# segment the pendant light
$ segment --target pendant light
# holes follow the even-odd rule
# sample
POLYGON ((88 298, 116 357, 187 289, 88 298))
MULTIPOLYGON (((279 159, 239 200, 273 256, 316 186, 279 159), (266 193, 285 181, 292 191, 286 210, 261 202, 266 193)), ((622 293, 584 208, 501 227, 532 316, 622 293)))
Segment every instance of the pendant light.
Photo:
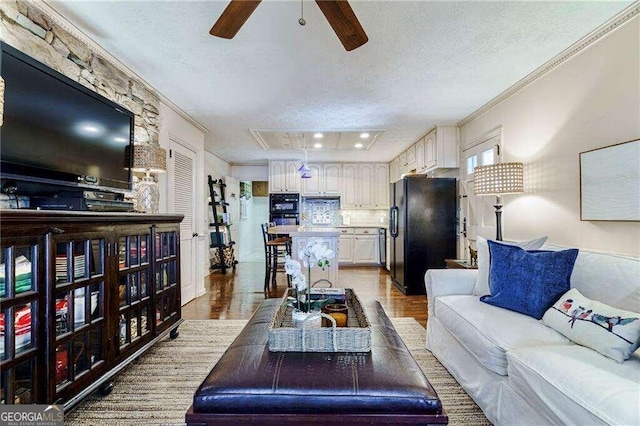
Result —
POLYGON ((303 132, 303 147, 305 154, 305 159, 301 166, 296 170, 301 174, 301 178, 308 179, 306 178, 311 178, 311 174, 310 173, 311 169, 307 166, 307 155, 306 142, 305 137, 303 132))

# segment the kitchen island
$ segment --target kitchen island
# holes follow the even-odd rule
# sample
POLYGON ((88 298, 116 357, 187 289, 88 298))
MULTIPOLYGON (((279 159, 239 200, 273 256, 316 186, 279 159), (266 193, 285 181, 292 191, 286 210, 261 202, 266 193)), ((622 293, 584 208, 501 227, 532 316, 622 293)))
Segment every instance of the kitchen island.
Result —
MULTIPOLYGON (((292 238, 292 258, 301 261, 299 254, 303 251, 310 239, 315 238, 322 238, 327 244, 330 249, 334 251, 335 255, 330 261, 330 265, 323 270, 316 265, 311 270, 311 284, 315 283, 319 281, 318 286, 327 286, 328 284, 320 280, 328 280, 334 287, 339 285, 338 276, 338 238, 340 234, 338 229, 331 227, 326 227, 290 225, 279 225, 268 228, 268 234, 287 235, 292 238)), ((306 277, 306 268, 303 267, 303 271, 306 277)))

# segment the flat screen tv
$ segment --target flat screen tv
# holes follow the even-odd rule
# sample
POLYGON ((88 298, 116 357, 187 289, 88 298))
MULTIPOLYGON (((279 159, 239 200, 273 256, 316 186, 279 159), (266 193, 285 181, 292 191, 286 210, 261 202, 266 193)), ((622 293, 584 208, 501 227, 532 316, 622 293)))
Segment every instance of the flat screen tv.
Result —
POLYGON ((124 164, 131 159, 124 152, 133 143, 134 114, 113 102, 46 66, 5 43, 1 43, 0 69, 5 85, 3 124, 0 128, 0 177, 33 182, 88 188, 126 190, 131 188, 130 164, 124 164))

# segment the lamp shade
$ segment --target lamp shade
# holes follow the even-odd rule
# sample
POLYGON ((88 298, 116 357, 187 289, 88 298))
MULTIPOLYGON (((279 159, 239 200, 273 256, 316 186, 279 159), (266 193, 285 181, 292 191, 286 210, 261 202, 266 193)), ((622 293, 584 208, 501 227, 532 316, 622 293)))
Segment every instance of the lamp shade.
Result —
POLYGON ((523 163, 517 162, 501 163, 485 166, 477 166, 474 170, 474 193, 477 195, 495 195, 521 193, 523 192, 523 163))
POLYGON ((127 148, 127 165, 128 163, 131 149, 133 149, 133 163, 131 170, 135 172, 139 172, 162 173, 166 171, 166 149, 157 146, 147 145, 134 145, 127 148))
POLYGON ((306 162, 301 163, 303 164, 296 170, 302 174, 308 172, 312 170, 307 166, 306 162))

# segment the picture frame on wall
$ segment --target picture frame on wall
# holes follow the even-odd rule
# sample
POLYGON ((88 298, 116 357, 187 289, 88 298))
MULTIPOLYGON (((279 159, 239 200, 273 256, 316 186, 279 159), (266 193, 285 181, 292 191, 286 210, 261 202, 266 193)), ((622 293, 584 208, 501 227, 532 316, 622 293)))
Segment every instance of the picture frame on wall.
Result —
POLYGON ((582 221, 640 221, 640 139, 634 140, 579 153, 580 163, 580 209, 582 221))

